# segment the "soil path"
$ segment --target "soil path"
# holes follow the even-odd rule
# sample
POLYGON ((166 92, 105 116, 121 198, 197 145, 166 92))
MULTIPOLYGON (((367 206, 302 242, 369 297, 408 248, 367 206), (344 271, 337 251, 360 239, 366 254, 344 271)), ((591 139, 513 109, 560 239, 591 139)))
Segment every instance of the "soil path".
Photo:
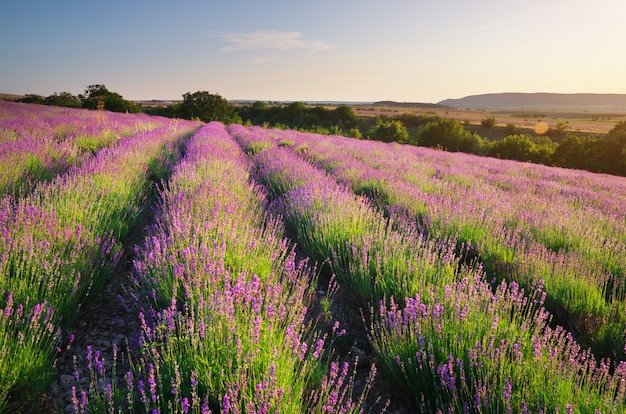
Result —
POLYGON ((151 207, 147 207, 141 217, 140 221, 124 242, 124 252, 120 263, 112 274, 103 291, 99 295, 87 299, 81 307, 81 313, 73 332, 64 335, 65 341, 56 361, 57 377, 42 398, 40 412, 71 413, 75 411, 74 398, 80 399, 81 390, 88 392, 90 384, 87 355, 89 346, 93 353, 99 352, 107 370, 111 369, 114 359, 119 383, 123 384, 123 376, 128 370, 128 355, 132 355, 137 348, 141 325, 138 316, 141 311, 149 306, 147 298, 136 297, 132 275, 133 261, 135 257, 135 246, 142 245, 147 231, 147 227, 152 221, 151 207))

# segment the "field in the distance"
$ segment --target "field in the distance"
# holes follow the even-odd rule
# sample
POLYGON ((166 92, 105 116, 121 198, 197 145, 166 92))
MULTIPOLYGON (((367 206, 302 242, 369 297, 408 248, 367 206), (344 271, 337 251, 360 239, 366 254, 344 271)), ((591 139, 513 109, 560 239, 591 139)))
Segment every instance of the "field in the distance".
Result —
MULTIPOLYGON (((606 112, 562 112, 539 110, 535 111, 517 110, 495 110, 491 111, 485 110, 446 108, 422 108, 390 106, 362 105, 354 105, 354 110, 361 116, 373 117, 380 115, 398 116, 404 113, 412 113, 418 115, 447 117, 457 119, 464 122, 468 121, 470 125, 479 126, 482 120, 489 117, 494 117, 497 122, 496 126, 501 127, 511 124, 519 128, 520 133, 534 134, 534 126, 539 122, 545 122, 548 126, 556 128, 560 122, 566 124, 566 133, 581 133, 604 134, 611 130, 617 123, 626 119, 626 113, 606 112)), ((477 130, 481 135, 487 136, 493 131, 477 130)))

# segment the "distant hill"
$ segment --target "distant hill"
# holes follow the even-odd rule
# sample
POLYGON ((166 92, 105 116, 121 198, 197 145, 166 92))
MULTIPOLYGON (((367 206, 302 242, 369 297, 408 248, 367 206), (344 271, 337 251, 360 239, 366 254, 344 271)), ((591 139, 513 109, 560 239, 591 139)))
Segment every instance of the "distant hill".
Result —
POLYGON ((599 94, 585 93, 569 94, 547 93, 493 93, 489 94, 473 95, 458 99, 445 99, 438 104, 445 105, 457 108, 470 109, 501 110, 541 110, 572 111, 605 112, 626 112, 626 94, 599 94))
POLYGON ((407 108, 419 108, 442 109, 451 108, 448 106, 446 106, 440 103, 439 104, 429 103, 404 102, 389 101, 378 101, 372 103, 372 106, 400 107, 407 108))

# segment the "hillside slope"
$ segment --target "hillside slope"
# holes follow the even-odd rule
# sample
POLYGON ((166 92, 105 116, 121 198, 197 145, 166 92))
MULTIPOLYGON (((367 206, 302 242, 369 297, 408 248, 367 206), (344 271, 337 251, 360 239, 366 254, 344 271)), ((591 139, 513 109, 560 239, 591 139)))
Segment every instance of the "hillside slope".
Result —
POLYGON ((437 104, 459 108, 497 110, 554 110, 595 111, 626 112, 626 94, 598 94, 586 93, 568 94, 546 93, 492 93, 488 94, 472 95, 457 99, 446 99, 437 104))

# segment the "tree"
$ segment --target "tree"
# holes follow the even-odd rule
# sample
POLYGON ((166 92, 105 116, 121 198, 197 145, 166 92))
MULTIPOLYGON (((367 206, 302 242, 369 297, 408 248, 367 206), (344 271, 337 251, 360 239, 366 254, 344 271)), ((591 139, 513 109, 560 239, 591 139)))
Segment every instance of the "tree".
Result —
POLYGON ((406 112, 396 117, 396 119, 404 123, 405 126, 410 127, 417 127, 425 125, 430 119, 430 117, 425 115, 419 115, 410 112, 406 112))
POLYGON ((346 129, 356 128, 358 125, 359 117, 352 108, 346 105, 338 105, 332 112, 332 120, 333 124, 346 129))
POLYGON ((555 150, 552 156, 552 163, 557 166, 568 168, 585 169, 592 171, 596 171, 598 166, 597 155, 593 153, 596 146, 597 138, 589 136, 566 135, 562 142, 558 146, 555 150))
POLYGON ((517 126, 515 124, 511 123, 507 123, 504 129, 505 136, 508 135, 513 135, 517 134, 518 130, 517 126))
POLYGON ((549 127, 547 133, 546 131, 545 135, 551 138, 559 141, 562 140, 565 136, 567 127, 568 127, 567 123, 562 122, 558 122, 556 127, 555 128, 551 127, 549 127))
POLYGON ((484 140, 478 135, 466 129, 460 121, 452 118, 441 118, 437 117, 429 122, 422 128, 418 134, 417 140, 419 145, 430 147, 440 147, 448 151, 455 151, 478 154, 482 154, 484 150, 484 140))
POLYGON ((386 142, 393 142, 406 143, 409 138, 408 130, 402 122, 396 120, 386 121, 381 121, 379 120, 373 128, 368 131, 368 136, 375 140, 386 142))
POLYGON ((558 144, 554 143, 547 137, 535 137, 525 134, 511 135, 507 136, 501 140, 492 143, 488 155, 500 158, 528 162, 547 164, 552 158, 558 144))
POLYGON ((66 107, 77 108, 81 108, 83 105, 81 100, 77 97, 68 92, 62 92, 58 94, 56 93, 49 96, 44 99, 44 103, 47 105, 66 107))
POLYGON ((83 107, 89 109, 106 110, 114 112, 127 112, 134 113, 141 112, 141 107, 138 105, 126 100, 119 94, 108 90, 104 84, 95 84, 87 87, 84 94, 79 95, 79 97, 83 103, 83 107))
POLYGON ((626 121, 621 121, 616 124, 608 133, 608 138, 617 142, 622 146, 626 146, 626 121))
POLYGON ((296 101, 288 104, 284 107, 281 107, 280 111, 277 114, 277 119, 274 120, 275 122, 282 123, 292 128, 305 128, 317 124, 319 120, 316 115, 308 116, 314 113, 308 110, 307 106, 302 102, 296 101))
POLYGON ((626 175, 626 121, 621 121, 608 133, 605 139, 599 142, 600 145, 598 149, 598 160, 601 164, 602 171, 611 174, 626 175))
POLYGON ((217 94, 212 94, 206 91, 198 91, 193 93, 187 93, 183 94, 183 101, 179 106, 177 110, 178 116, 185 119, 198 119, 204 122, 217 121, 227 124, 234 123, 241 123, 241 119, 237 114, 234 107, 224 98, 217 94))
POLYGON ((106 96, 110 93, 104 84, 96 84, 90 85, 85 89, 85 93, 78 96, 83 101, 83 107, 88 109, 97 110, 103 110, 105 102, 106 96))
POLYGON ((23 98, 18 100, 18 102, 36 104, 44 104, 45 99, 43 96, 36 94, 28 94, 23 97, 23 98))
POLYGON ((481 121, 481 126, 486 129, 489 129, 495 126, 497 122, 495 118, 493 117, 488 117, 482 120, 481 121))
POLYGON ((532 152, 534 145, 527 134, 522 134, 520 135, 510 135, 500 140, 493 142, 489 151, 489 155, 499 158, 522 161, 529 161, 531 152, 532 152))

